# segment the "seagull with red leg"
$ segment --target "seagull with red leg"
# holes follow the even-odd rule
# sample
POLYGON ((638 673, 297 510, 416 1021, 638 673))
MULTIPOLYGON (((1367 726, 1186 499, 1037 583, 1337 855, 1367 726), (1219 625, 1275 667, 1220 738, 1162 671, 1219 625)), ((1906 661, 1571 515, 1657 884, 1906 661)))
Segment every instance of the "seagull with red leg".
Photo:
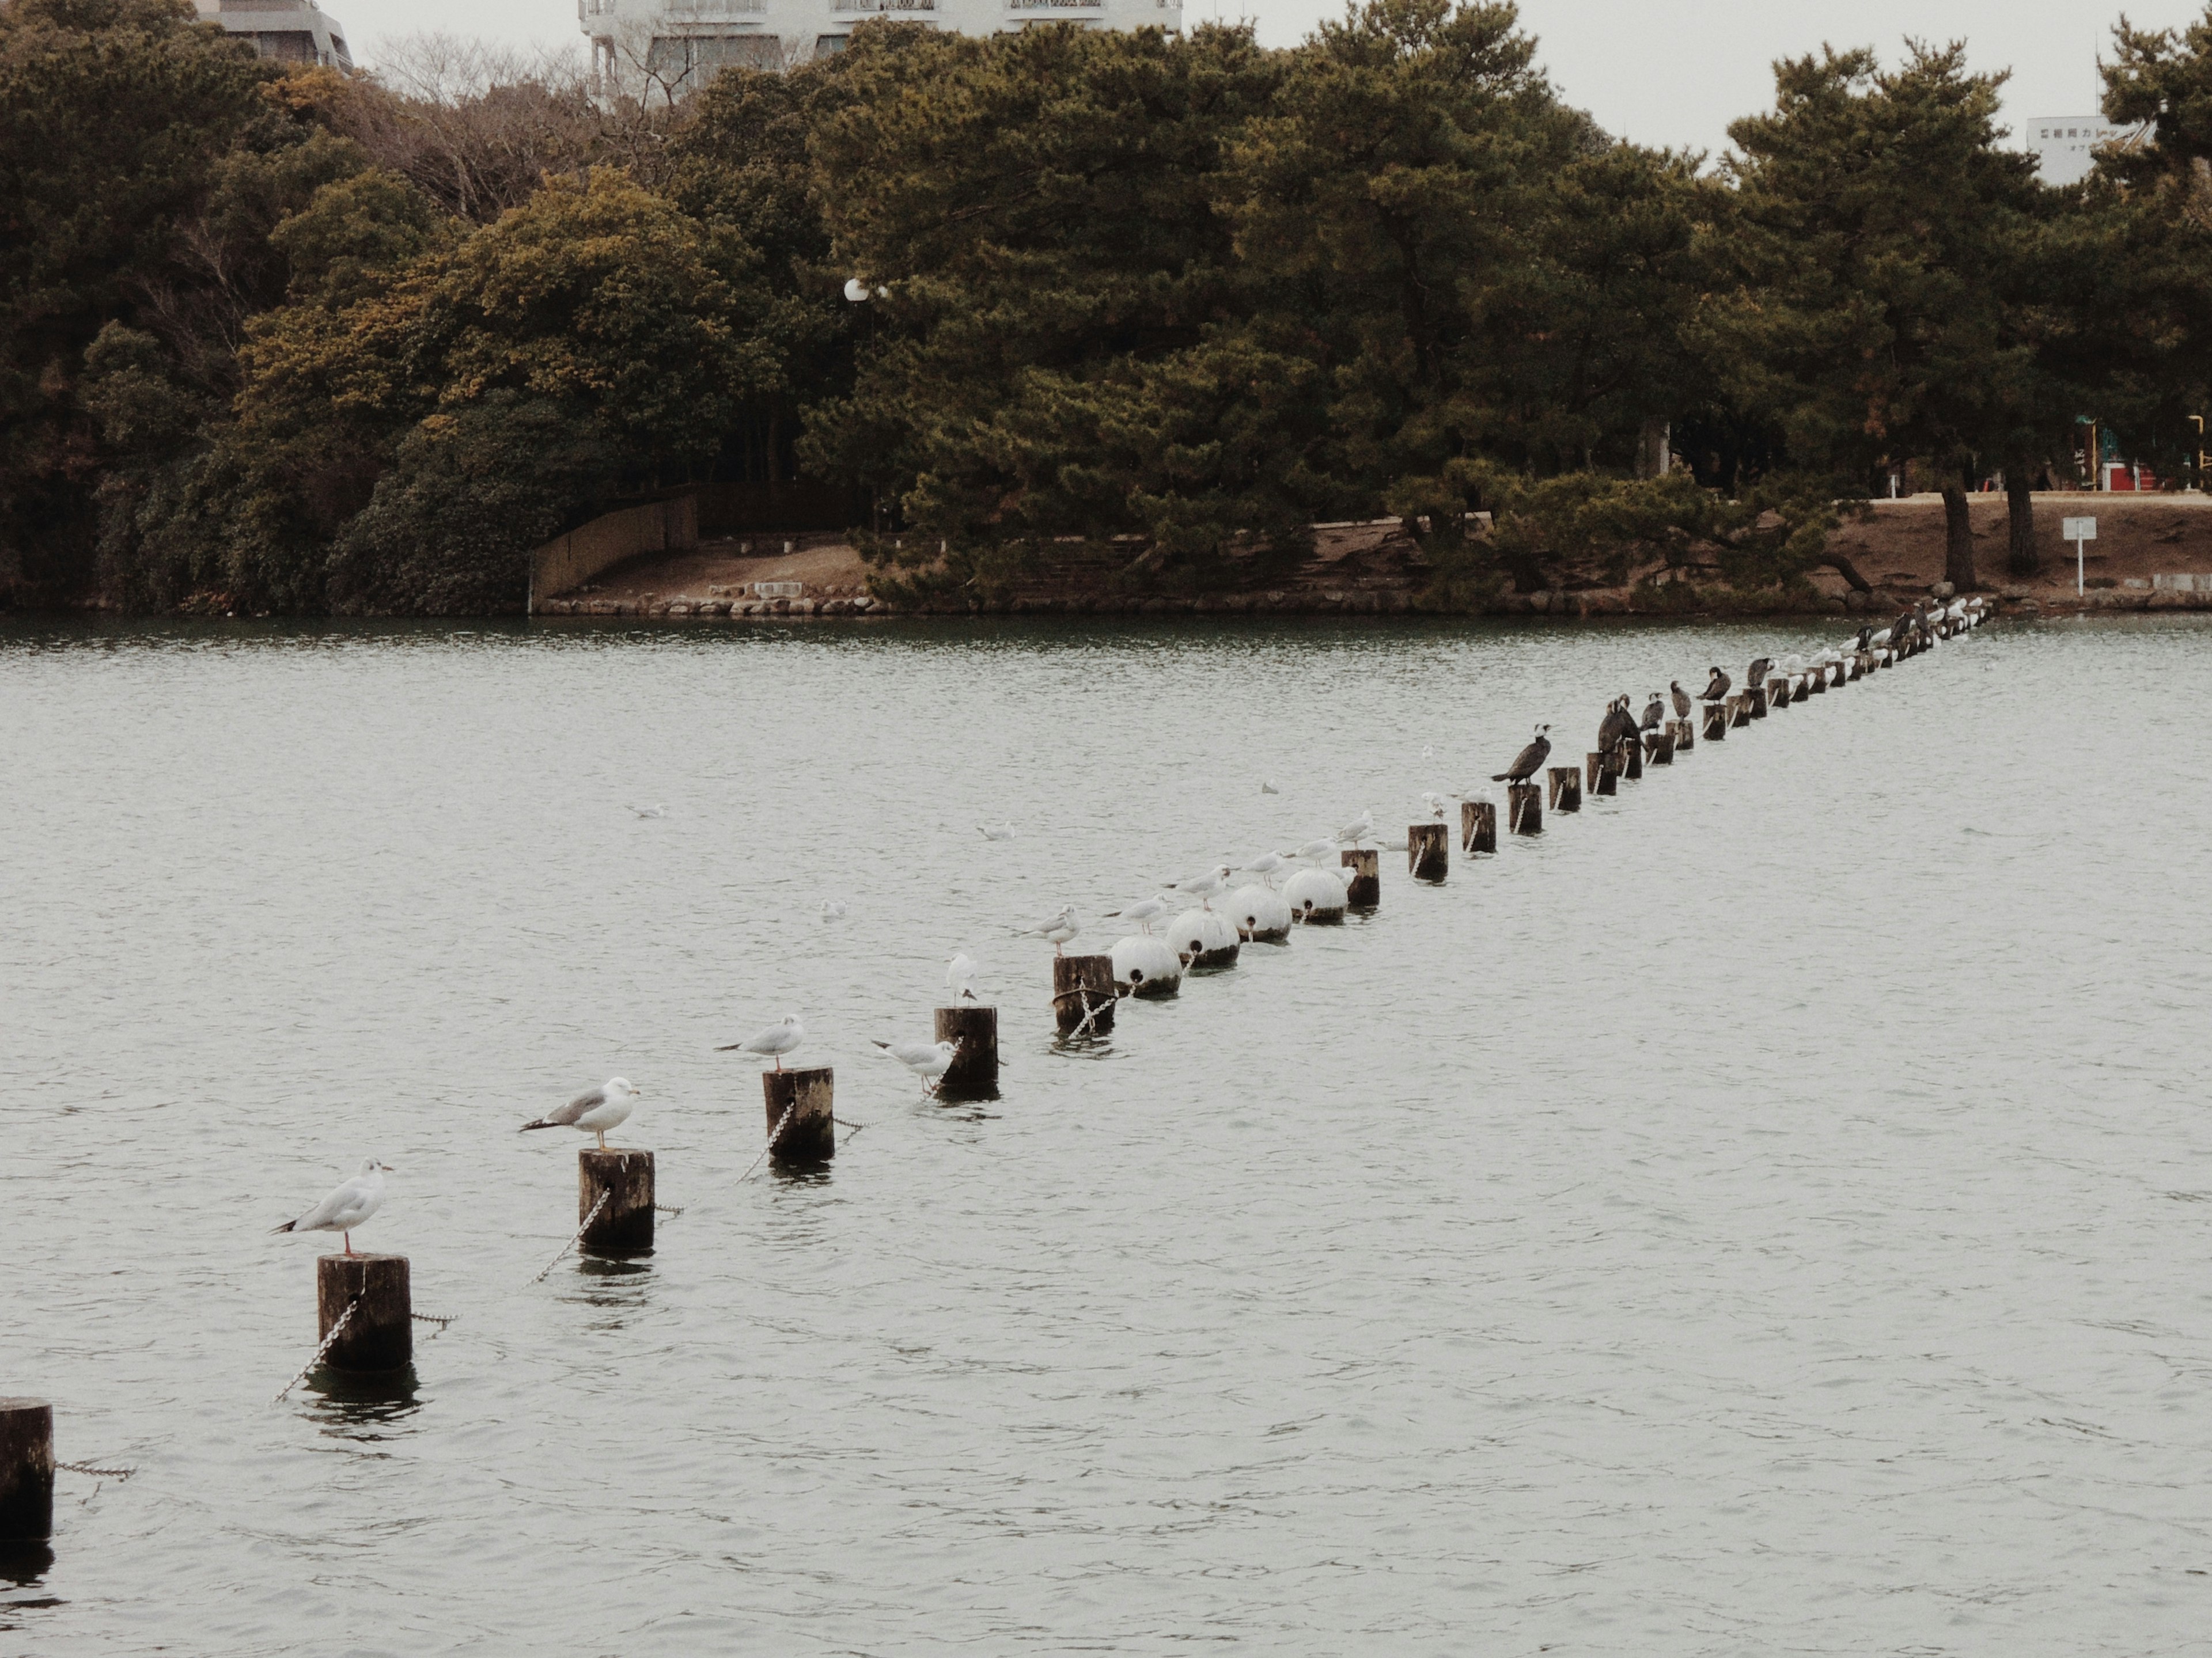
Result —
POLYGON ((351 1255, 349 1230, 365 1223, 380 1211, 385 1199, 384 1175, 391 1168, 373 1158, 364 1161, 358 1174, 343 1182, 316 1206, 297 1218, 272 1229, 273 1233, 340 1230, 346 1254, 351 1255))

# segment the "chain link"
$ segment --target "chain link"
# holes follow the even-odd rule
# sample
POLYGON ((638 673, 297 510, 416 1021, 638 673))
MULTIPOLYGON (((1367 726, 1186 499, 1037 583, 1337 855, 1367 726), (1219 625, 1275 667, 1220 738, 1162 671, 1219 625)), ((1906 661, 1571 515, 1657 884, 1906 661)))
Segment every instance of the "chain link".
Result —
POLYGON ((739 1178, 740 1182, 748 1178, 775 1148, 794 1113, 797 1102, 795 1099, 783 1111, 762 1151, 739 1178))
POLYGON ((350 1302, 302 1369, 270 1401, 271 1405, 282 1401, 318 1364, 344 1329, 360 1304, 359 1297, 350 1302))
POLYGON ((58 1471, 65 1471, 100 1479, 123 1479, 130 1478, 137 1471, 136 1467, 102 1467, 87 1463, 57 1462, 54 1466, 58 1471))
POLYGON ((577 1232, 528 1284, 533 1285, 542 1281, 580 1240, 613 1194, 613 1188, 610 1187, 604 1189, 580 1225, 577 1232))

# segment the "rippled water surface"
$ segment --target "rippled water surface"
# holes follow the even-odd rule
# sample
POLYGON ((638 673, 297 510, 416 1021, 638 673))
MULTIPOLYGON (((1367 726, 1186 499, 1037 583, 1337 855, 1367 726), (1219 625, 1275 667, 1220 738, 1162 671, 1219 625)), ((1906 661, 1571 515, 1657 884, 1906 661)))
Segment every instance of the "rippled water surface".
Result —
POLYGON ((137 1463, 123 1485, 63 1476, 52 1565, 0 1576, 0 1652, 302 1653, 2159 1654, 2206 1651, 2212 1607, 2212 1140, 2205 1091, 2212 632, 2185 620, 2001 625, 1740 732, 1423 889, 1386 853, 1382 908, 1123 1011, 1109 1043, 1054 1051, 1043 946, 1003 934, 1071 901, 1090 916, 1224 855, 1295 844, 1371 805, 1387 825, 1501 766, 1539 718, 1580 751, 1606 699, 1812 638, 1792 626, 1621 630, 836 629, 777 633, 432 629, 0 632, 0 1389, 55 1400, 60 1455, 137 1463), (314 1343, 313 1239, 266 1235, 368 1154, 397 1164, 389 1207, 356 1242, 411 1256, 417 1308, 459 1321, 420 1346, 411 1394, 356 1400, 313 1382, 270 1405, 314 1343), (668 1218, 649 1262, 568 1261, 526 1288, 574 1226, 574 1137, 514 1131, 580 1085, 619 1072, 650 1090, 621 1141, 656 1148, 668 1218), (763 1140, 757 1063, 711 1051, 795 1008, 857 1133, 823 1175, 741 1175, 763 1140), (932 1104, 867 1039, 924 1035, 952 950, 976 955, 1003 1009, 1004 1097, 984 1107, 932 1104))

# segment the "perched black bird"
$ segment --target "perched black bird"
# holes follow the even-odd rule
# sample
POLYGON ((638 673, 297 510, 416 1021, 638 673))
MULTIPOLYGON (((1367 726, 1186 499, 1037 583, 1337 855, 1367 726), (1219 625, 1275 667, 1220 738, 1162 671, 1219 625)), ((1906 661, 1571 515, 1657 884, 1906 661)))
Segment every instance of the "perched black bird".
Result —
POLYGON ((1900 651, 1912 643, 1920 626, 1920 616, 1917 611, 1908 611, 1900 615, 1892 627, 1892 648, 1900 651))
POLYGON ((1547 735, 1549 726, 1545 725, 1537 726, 1534 739, 1517 755, 1506 773, 1493 774, 1492 781, 1524 782, 1541 768, 1551 751, 1552 746, 1547 735))
POLYGON ((1853 649, 1856 652, 1863 652, 1869 648, 1869 641, 1875 630, 1871 623, 1862 628, 1856 638, 1853 649))
POLYGON ((1764 688, 1766 678, 1773 665, 1772 659, 1762 657, 1753 661, 1747 670, 1747 684, 1754 690, 1764 688))
POLYGON ((1710 669, 1711 677, 1708 685, 1701 695, 1704 701, 1715 701, 1726 698, 1733 683, 1728 675, 1717 665, 1710 669))
POLYGON ((1597 738, 1601 753, 1609 753, 1623 744, 1635 744, 1640 742, 1639 730, 1633 714, 1629 712, 1627 696, 1624 694, 1609 705, 1607 714, 1601 726, 1597 738))
POLYGON ((1644 732, 1657 730, 1665 720, 1665 706, 1659 693, 1656 691, 1651 694, 1642 717, 1641 728, 1644 732))
POLYGON ((1670 682, 1671 701, 1677 719, 1686 720, 1690 717, 1692 707, 1692 699, 1677 682, 1670 682))

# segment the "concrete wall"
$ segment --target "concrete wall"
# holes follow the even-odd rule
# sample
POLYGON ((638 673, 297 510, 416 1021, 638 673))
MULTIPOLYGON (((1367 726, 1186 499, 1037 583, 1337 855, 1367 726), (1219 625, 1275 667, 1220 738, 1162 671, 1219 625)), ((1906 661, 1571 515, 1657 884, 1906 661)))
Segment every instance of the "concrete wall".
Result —
POLYGON ((688 495, 606 513, 532 550, 530 556, 529 612, 535 615, 542 600, 568 592, 615 565, 638 554, 685 549, 696 545, 699 539, 696 497, 688 495))

